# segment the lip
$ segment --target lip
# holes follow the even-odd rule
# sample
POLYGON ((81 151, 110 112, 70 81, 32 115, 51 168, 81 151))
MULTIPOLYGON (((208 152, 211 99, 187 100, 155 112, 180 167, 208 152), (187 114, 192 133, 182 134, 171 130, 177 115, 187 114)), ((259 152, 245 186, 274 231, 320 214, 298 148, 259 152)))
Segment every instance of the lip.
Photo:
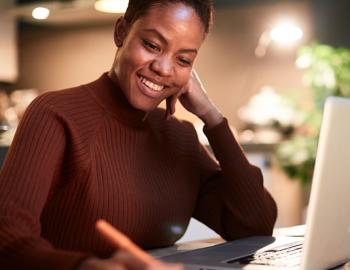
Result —
POLYGON ((137 74, 138 77, 142 76, 143 77, 152 82, 159 85, 163 85, 165 87, 169 87, 169 86, 168 84, 161 81, 157 80, 153 78, 151 78, 146 75, 141 74, 137 74))
MULTIPOLYGON (((163 84, 164 86, 165 87, 160 91, 156 91, 151 89, 141 82, 141 80, 140 76, 142 76, 149 80, 147 77, 139 74, 136 75, 137 79, 137 83, 138 87, 143 94, 149 97, 154 98, 161 98, 159 97, 163 96, 164 88, 165 88, 168 86, 163 84)), ((163 85, 160 83, 158 83, 153 80, 150 80, 151 81, 155 83, 163 85)))

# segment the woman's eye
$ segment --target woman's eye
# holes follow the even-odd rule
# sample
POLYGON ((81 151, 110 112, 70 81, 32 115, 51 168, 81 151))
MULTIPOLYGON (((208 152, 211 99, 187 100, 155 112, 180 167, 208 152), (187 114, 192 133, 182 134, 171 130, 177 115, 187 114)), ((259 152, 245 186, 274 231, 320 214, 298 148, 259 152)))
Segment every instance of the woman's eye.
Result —
POLYGON ((179 58, 179 62, 183 65, 187 66, 191 66, 192 65, 192 61, 190 59, 184 58, 179 58))
POLYGON ((149 49, 155 51, 160 51, 160 50, 157 45, 154 44, 146 40, 143 40, 144 45, 149 49))

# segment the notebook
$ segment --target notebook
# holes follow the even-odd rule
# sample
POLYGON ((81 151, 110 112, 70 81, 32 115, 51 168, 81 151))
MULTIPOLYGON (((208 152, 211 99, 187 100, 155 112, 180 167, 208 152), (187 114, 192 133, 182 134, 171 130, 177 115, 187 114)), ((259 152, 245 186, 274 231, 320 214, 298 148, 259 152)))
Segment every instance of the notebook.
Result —
POLYGON ((340 265, 350 260, 350 119, 350 99, 335 97, 330 97, 326 100, 324 111, 313 178, 306 225, 305 237, 284 237, 256 236, 224 243, 206 248, 199 249, 162 257, 166 261, 183 263, 188 270, 244 269, 250 270, 276 269, 291 269, 312 270, 329 269, 340 265))

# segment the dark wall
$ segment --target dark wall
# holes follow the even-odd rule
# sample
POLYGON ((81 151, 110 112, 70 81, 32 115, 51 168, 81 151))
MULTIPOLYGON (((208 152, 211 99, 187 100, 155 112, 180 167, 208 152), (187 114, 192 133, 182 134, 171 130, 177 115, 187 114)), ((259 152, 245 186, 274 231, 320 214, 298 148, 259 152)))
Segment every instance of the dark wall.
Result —
POLYGON ((345 47, 350 48, 350 0, 313 0, 312 3, 314 14, 314 28, 315 38, 319 41, 333 46, 340 47, 345 47))

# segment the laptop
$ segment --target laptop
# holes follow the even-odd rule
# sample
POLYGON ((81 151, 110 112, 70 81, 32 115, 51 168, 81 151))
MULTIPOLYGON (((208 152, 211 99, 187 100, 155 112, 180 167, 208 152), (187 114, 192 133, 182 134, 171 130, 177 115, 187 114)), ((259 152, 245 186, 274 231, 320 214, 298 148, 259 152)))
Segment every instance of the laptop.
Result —
POLYGON ((165 261, 183 263, 188 270, 214 270, 237 269, 258 270, 269 269, 273 270, 285 269, 317 270, 334 268, 350 260, 350 119, 350 99, 335 97, 330 97, 326 100, 321 128, 311 192, 307 219, 305 237, 287 237, 257 236, 236 240, 213 246, 161 257, 165 261))

